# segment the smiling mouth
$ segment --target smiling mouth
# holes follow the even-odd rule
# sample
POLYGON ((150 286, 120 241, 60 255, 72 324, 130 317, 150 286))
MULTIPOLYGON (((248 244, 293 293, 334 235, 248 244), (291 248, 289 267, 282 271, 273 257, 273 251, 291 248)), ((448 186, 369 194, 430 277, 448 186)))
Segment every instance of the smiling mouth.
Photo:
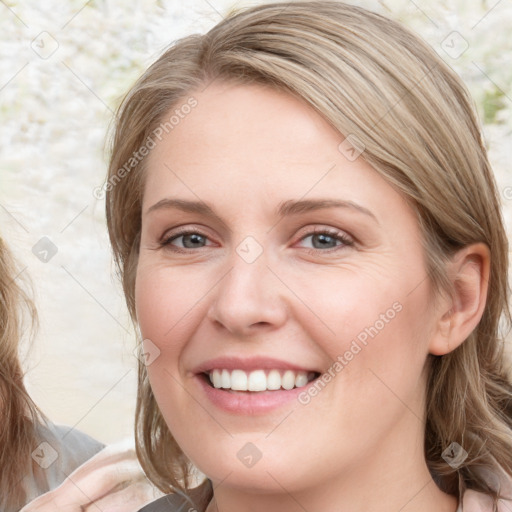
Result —
POLYGON ((243 370, 239 369, 230 370, 226 369, 214 369, 210 371, 203 373, 204 378, 211 387, 228 391, 243 392, 258 392, 284 390, 289 390, 305 386, 320 376, 320 372, 312 372, 274 369, 268 370, 260 369, 247 372, 243 370))

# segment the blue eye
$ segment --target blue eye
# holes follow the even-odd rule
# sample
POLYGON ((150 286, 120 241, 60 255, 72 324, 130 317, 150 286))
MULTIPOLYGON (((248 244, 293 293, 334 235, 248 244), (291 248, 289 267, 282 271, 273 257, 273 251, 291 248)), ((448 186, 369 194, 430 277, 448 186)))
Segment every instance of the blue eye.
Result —
POLYGON ((182 247, 178 247, 178 249, 191 249, 204 247, 198 244, 200 244, 208 238, 198 231, 192 230, 188 230, 174 235, 164 240, 161 245, 166 246, 170 246, 176 240, 182 238, 182 247))
POLYGON ((301 238, 302 241, 311 238, 313 246, 313 251, 322 251, 325 249, 330 250, 339 247, 348 246, 353 245, 353 241, 341 232, 329 230, 330 229, 323 229, 321 230, 317 230, 301 238))
MULTIPOLYGON (((310 252, 326 252, 353 245, 354 242, 342 232, 326 229, 317 229, 307 234, 299 240, 303 241, 311 237, 313 248, 305 248, 310 252)), ((189 252, 195 249, 200 249, 213 244, 208 244, 208 237, 204 234, 197 230, 189 229, 172 235, 164 239, 159 245, 175 252, 189 252), (174 243, 181 238, 181 246, 174 243)))

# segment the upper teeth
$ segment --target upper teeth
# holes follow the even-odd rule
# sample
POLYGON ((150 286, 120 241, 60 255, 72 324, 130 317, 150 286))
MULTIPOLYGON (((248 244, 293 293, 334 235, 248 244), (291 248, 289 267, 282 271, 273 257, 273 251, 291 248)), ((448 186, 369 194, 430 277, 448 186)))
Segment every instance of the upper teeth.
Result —
POLYGON ((277 390, 281 388, 289 390, 295 387, 300 387, 308 384, 308 372, 287 370, 283 374, 278 370, 271 370, 267 372, 264 370, 255 370, 248 373, 242 370, 237 369, 230 371, 226 369, 216 369, 209 372, 209 378, 215 388, 221 388, 242 391, 254 391, 277 390))

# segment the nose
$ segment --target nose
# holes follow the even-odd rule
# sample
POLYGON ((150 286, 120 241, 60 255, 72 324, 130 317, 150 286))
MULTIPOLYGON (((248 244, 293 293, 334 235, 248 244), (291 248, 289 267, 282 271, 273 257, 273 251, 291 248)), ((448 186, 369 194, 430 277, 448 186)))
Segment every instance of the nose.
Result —
POLYGON ((235 336, 242 337, 258 333, 264 330, 274 330, 285 324, 289 312, 286 298, 287 288, 279 278, 277 271, 269 267, 264 252, 256 261, 247 262, 235 252, 230 261, 230 268, 220 280, 213 290, 213 298, 206 316, 218 327, 222 327, 235 336))

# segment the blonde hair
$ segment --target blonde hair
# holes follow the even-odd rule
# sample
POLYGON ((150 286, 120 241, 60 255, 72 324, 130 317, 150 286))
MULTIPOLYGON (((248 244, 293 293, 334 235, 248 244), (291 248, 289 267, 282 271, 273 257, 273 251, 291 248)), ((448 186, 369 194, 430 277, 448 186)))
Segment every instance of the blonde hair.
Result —
MULTIPOLYGON (((140 236, 145 160, 135 164, 113 186, 111 181, 172 109, 197 90, 218 79, 239 84, 259 83, 287 92, 308 103, 336 129, 365 148, 362 157, 410 202, 417 214, 424 241, 428 274, 438 291, 451 289, 443 266, 456 250, 476 242, 484 242, 491 251, 490 279, 486 307, 479 325, 461 346, 445 356, 430 356, 426 412, 425 457, 432 474, 440 488, 455 496, 466 487, 489 494, 496 500, 499 492, 482 477, 479 469, 502 469, 512 476, 512 387, 504 365, 504 342, 498 330, 500 317, 508 328, 511 320, 508 304, 508 244, 500 211, 499 197, 471 97, 459 77, 419 38, 394 21, 358 7, 330 1, 306 1, 262 5, 233 13, 204 35, 194 35, 178 40, 143 74, 120 104, 112 141, 106 209, 111 244, 132 319, 136 322, 134 287, 140 236), (468 458, 455 470, 443 460, 442 451, 455 441, 468 452, 468 458)), ((145 367, 140 363, 136 418, 137 453, 148 476, 163 492, 188 488, 189 464, 164 422, 150 387, 145 367)))
POLYGON ((27 497, 24 485, 23 477, 32 474, 43 481, 44 477, 40 469, 31 458, 31 453, 38 444, 37 424, 45 419, 28 394, 23 383, 23 373, 19 358, 19 345, 23 333, 34 331, 37 323, 37 314, 32 301, 19 283, 21 272, 3 240, 0 236, 0 411, 0 510, 7 512, 19 510, 26 502, 27 497))

